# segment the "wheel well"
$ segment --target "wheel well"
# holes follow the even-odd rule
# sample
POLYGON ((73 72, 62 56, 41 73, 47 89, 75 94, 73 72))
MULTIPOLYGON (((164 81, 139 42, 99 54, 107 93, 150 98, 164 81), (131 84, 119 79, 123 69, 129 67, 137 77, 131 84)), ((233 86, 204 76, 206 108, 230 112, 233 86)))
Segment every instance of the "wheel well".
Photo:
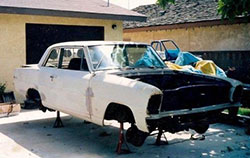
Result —
POLYGON ((32 88, 28 89, 26 96, 26 98, 32 100, 37 101, 41 101, 41 98, 39 92, 35 89, 32 88))
POLYGON ((39 93, 36 89, 31 88, 27 90, 26 96, 27 100, 31 100, 35 102, 35 104, 37 104, 40 110, 43 110, 41 111, 46 112, 46 110, 53 111, 55 110, 48 108, 44 106, 43 106, 40 94, 39 93))
POLYGON ((119 122, 124 122, 135 123, 135 120, 132 112, 130 108, 124 105, 116 103, 110 103, 107 108, 104 116, 104 119, 109 120, 117 120, 119 122))

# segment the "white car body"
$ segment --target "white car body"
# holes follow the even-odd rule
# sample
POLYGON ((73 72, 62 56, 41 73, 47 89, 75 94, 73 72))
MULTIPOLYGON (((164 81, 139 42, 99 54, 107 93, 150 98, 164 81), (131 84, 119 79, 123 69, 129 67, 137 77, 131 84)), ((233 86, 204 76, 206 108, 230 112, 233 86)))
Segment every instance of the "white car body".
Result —
MULTIPOLYGON (((108 42, 94 41, 92 42, 69 42, 52 45, 46 51, 38 64, 34 65, 27 65, 15 70, 14 77, 14 83, 17 91, 24 96, 27 95, 27 91, 30 89, 34 89, 39 92, 43 106, 52 109, 66 113, 74 116, 94 123, 100 125, 104 125, 104 118, 107 107, 112 103, 122 104, 128 107, 132 111, 137 128, 144 132, 150 132, 145 118, 158 119, 164 116, 170 116, 169 112, 167 112, 150 116, 147 112, 147 108, 149 100, 153 95, 162 95, 162 90, 150 84, 134 79, 115 75, 114 73, 120 72, 120 70, 95 71, 89 57, 89 53, 88 46, 97 45, 101 45, 118 43, 127 44, 133 44, 135 43, 123 42, 108 42), (89 71, 77 71, 64 69, 60 69, 52 67, 45 67, 44 65, 52 49, 71 48, 73 47, 83 48, 89 68, 89 71)), ((192 112, 185 110, 178 110, 174 112, 179 115, 192 112)), ((234 89, 241 84, 235 81, 230 81, 234 89)), ((197 108, 195 113, 206 110, 206 108, 201 109, 197 108)), ((218 108, 229 107, 229 104, 223 104, 218 108)), ((162 72, 166 70, 155 70, 154 72, 164 73, 162 72)), ((236 107, 241 105, 238 103, 230 106, 236 107)), ((210 108, 211 111, 217 108, 214 108, 210 108)))
POLYGON ((49 108, 57 110, 94 123, 99 125, 103 125, 105 110, 110 103, 119 103, 128 106, 133 112, 138 128, 144 131, 148 131, 145 119, 148 115, 146 113, 147 103, 152 94, 161 94, 161 91, 155 87, 141 82, 111 74, 106 71, 101 71, 93 73, 93 71, 87 72, 81 71, 63 70, 45 67, 42 66, 47 57, 51 49, 58 47, 68 47, 73 46, 82 47, 88 45, 105 44, 114 43, 112 42, 70 42, 68 43, 63 43, 54 45, 48 48, 37 65, 31 65, 25 68, 19 68, 15 70, 14 79, 15 87, 17 91, 24 96, 27 94, 28 89, 34 89, 38 90, 41 96, 42 102, 43 105, 49 108), (53 80, 49 77, 53 75, 56 77, 53 80), (69 86, 67 81, 73 82, 69 86), (119 95, 122 91, 123 95, 119 95), (127 99, 132 98, 134 99, 127 99))

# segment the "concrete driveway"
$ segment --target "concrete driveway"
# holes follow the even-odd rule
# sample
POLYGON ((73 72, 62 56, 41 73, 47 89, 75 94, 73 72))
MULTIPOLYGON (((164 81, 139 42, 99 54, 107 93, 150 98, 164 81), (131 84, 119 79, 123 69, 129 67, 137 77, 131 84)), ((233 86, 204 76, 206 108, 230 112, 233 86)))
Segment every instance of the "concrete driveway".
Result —
POLYGON ((138 148, 131 145, 129 145, 133 153, 126 155, 116 155, 115 150, 118 139, 118 124, 115 122, 107 122, 108 126, 102 127, 92 124, 88 124, 83 121, 65 114, 62 114, 62 118, 65 128, 52 128, 56 114, 55 112, 49 112, 45 113, 36 110, 34 111, 22 111, 19 115, 6 118, 0 118, 0 158, 70 158, 93 158, 127 157, 129 158, 140 157, 159 158, 157 157, 176 158, 180 158, 187 157, 191 158, 206 157, 245 158, 250 157, 250 137, 245 134, 243 128, 220 124, 213 124, 206 133, 206 137, 205 140, 190 140, 190 136, 195 131, 184 132, 180 132, 176 134, 165 133, 169 141, 169 145, 159 146, 151 145, 155 142, 155 137, 148 137, 143 146, 138 148))

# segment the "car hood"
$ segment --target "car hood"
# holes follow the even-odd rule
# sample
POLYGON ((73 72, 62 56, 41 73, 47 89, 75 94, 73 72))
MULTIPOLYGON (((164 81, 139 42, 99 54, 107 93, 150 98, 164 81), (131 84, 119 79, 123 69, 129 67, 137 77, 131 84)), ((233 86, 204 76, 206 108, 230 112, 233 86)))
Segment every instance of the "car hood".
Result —
POLYGON ((131 69, 133 70, 113 71, 107 72, 109 73, 128 78, 133 79, 147 83, 155 86, 162 90, 165 89, 170 89, 177 88, 182 86, 200 84, 225 84, 231 87, 238 87, 236 86, 242 85, 242 83, 236 80, 228 78, 212 76, 210 75, 192 73, 174 70, 166 69, 136 69, 131 69))

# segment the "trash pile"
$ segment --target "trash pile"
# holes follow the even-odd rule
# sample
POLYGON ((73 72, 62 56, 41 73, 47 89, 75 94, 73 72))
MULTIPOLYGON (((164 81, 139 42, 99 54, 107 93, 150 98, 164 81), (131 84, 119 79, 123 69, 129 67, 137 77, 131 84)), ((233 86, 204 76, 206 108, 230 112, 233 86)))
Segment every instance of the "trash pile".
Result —
POLYGON ((183 71, 197 73, 201 73, 209 75, 217 76, 222 77, 227 77, 224 71, 220 68, 211 60, 204 60, 188 52, 179 52, 177 57, 174 63, 170 61, 165 61, 165 63, 170 69, 183 71))
POLYGON ((5 92, 6 86, 6 84, 4 84, 0 83, 0 118, 3 117, 15 115, 19 114, 19 113, 21 109, 20 104, 16 104, 15 101, 14 93, 12 92, 5 92))
POLYGON ((182 52, 175 42, 171 40, 165 39, 167 40, 160 40, 152 41, 150 45, 154 48, 164 61, 165 63, 168 67, 169 68, 173 70, 177 70, 195 73, 198 73, 210 75, 221 77, 227 77, 226 73, 220 68, 211 60, 204 60, 201 58, 194 55, 189 52, 182 52))

